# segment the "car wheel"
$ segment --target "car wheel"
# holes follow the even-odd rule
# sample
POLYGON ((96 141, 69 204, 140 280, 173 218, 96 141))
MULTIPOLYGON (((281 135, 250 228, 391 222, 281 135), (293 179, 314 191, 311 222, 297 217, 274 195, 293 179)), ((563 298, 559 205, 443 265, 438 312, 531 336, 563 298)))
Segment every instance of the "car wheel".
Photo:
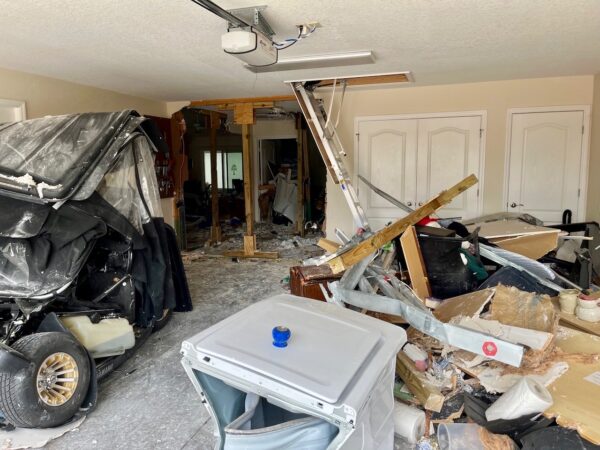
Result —
POLYGON ((87 352, 72 335, 62 332, 49 332, 28 335, 15 342, 12 348, 20 352, 33 363, 27 368, 14 374, 0 373, 0 408, 8 422, 18 427, 33 428, 45 428, 58 426, 69 420, 79 409, 87 392, 90 379, 90 365, 87 352))

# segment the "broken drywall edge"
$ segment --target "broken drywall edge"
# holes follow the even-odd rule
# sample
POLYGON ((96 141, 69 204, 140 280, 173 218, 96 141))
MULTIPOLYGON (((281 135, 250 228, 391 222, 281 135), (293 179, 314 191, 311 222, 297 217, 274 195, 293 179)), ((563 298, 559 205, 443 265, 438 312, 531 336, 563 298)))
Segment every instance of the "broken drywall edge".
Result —
MULTIPOLYGON (((525 375, 516 373, 507 374, 503 374, 503 368, 487 368, 477 374, 477 378, 488 393, 504 393, 525 375)), ((555 381, 569 369, 568 363, 564 362, 557 362, 550 367, 544 374, 526 374, 547 387, 555 381)))

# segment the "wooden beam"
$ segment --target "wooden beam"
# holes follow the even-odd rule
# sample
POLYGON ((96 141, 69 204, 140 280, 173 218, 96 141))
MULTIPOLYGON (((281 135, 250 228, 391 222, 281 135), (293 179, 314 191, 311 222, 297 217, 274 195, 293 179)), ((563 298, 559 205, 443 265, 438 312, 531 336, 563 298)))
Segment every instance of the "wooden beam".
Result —
POLYGON ((217 161, 217 133, 220 126, 220 115, 216 112, 211 112, 210 117, 210 154, 211 188, 211 214, 212 218, 211 229, 211 241, 214 243, 222 241, 222 233, 220 225, 219 206, 218 180, 217 161))
POLYGON ((411 225, 404 232, 400 238, 400 242, 409 274, 412 288, 421 301, 425 302, 427 298, 431 297, 431 290, 424 262, 417 237, 415 227, 411 225))
POLYGON ((263 97, 237 98, 232 98, 205 100, 191 101, 190 104, 191 107, 215 106, 226 104, 254 103, 274 102, 291 101, 295 101, 295 96, 290 94, 290 95, 265 96, 263 97))
POLYGON ((278 252, 268 252, 255 250, 253 254, 249 254, 244 251, 227 251, 223 252, 224 256, 235 258, 250 258, 273 259, 278 259, 279 257, 278 252))
POLYGON ((248 124, 242 124, 243 175, 244 193, 245 208, 246 236, 254 236, 254 211, 252 178, 252 126, 248 124))
POLYGON ((403 83, 411 81, 407 73, 398 73, 394 74, 384 74, 364 76, 348 77, 342 77, 335 79, 327 79, 316 82, 316 87, 325 87, 332 86, 337 82, 338 86, 341 81, 345 81, 347 86, 357 86, 394 83, 403 83))
POLYGON ((237 105, 252 105, 253 109, 266 108, 271 108, 275 106, 275 102, 257 102, 253 103, 227 103, 211 106, 217 110, 221 111, 228 110, 234 110, 237 105))
POLYGON ((305 164, 304 159, 303 144, 302 121, 302 117, 299 113, 296 117, 297 145, 297 203, 296 220, 297 232, 300 236, 304 236, 305 232, 304 227, 304 179, 305 177, 304 172, 305 164))
POLYGON ((318 246, 330 253, 334 253, 335 252, 339 249, 340 245, 336 242, 325 238, 321 238, 317 243, 318 246))
POLYGON ((371 254, 391 240, 395 238, 402 233, 411 225, 415 224, 450 202, 456 197, 470 187, 477 183, 477 177, 472 174, 452 187, 447 190, 442 192, 437 196, 413 212, 391 224, 328 262, 334 273, 339 273, 349 267, 371 254))
POLYGON ((251 125, 255 123, 255 117, 253 104, 249 103, 242 103, 234 105, 234 123, 244 125, 251 125))
POLYGON ((396 373, 406 384, 411 393, 416 397, 425 409, 437 412, 441 411, 445 398, 438 389, 428 383, 423 373, 417 370, 414 363, 403 351, 398 353, 396 363, 396 373))

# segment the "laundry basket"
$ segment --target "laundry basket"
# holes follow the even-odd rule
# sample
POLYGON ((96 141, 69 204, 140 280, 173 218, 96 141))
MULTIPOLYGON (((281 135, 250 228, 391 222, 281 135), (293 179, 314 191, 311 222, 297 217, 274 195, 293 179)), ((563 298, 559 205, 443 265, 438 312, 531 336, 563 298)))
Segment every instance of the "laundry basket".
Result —
MULTIPOLYGON (((188 339, 182 343, 182 364, 213 419, 217 438, 216 449, 237 450, 264 450, 289 449, 316 450, 393 449, 393 388, 395 369, 395 356, 406 341, 406 334, 402 328, 335 305, 289 295, 279 295, 257 303, 188 339), (277 326, 291 330, 285 347, 275 346, 272 331, 277 326)), ((284 339, 276 344, 283 345, 284 339)))

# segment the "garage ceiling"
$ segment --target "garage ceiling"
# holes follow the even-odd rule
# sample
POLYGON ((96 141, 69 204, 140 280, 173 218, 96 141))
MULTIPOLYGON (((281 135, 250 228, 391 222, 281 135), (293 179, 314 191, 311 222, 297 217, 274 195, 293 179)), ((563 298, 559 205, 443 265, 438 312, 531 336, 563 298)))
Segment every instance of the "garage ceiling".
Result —
POLYGON ((285 94, 290 91, 281 81, 289 79, 411 70, 418 85, 600 73, 600 1, 596 0, 327 0, 215 0, 226 9, 268 4, 264 14, 281 39, 294 36, 297 24, 318 20, 323 25, 312 36, 280 54, 284 57, 356 50, 374 50, 377 62, 372 65, 261 74, 252 74, 234 57, 224 54, 220 48, 220 36, 225 30, 225 22, 188 0, 0 0, 0 66, 144 97, 166 100, 180 100, 285 94))

